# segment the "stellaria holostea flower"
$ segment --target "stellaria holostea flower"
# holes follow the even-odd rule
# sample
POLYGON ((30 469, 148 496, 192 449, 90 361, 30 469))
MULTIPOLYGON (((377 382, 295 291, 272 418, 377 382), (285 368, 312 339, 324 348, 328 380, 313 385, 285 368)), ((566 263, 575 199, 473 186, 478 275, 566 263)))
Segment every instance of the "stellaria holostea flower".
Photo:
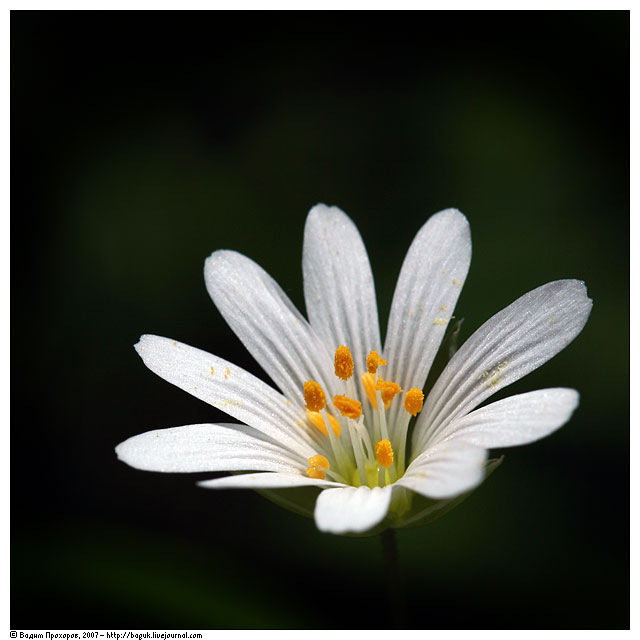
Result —
POLYGON ((135 348, 147 366, 159 376, 237 419, 243 424, 202 424, 155 430, 130 438, 116 448, 119 458, 135 468, 165 472, 254 471, 200 482, 204 488, 257 488, 300 512, 306 509, 297 497, 288 501, 284 488, 313 487, 315 521, 321 530, 334 533, 360 533, 383 527, 412 525, 447 507, 482 482, 487 470, 487 450, 525 444, 546 436, 566 422, 578 404, 578 392, 556 387, 513 396, 477 409, 490 395, 534 370, 567 346, 583 328, 592 307, 582 281, 556 280, 527 293, 483 324, 454 354, 424 400, 422 390, 452 315, 470 264, 471 242, 467 219, 452 208, 432 216, 417 233, 403 264, 391 306, 386 340, 382 349, 372 271, 363 242, 353 222, 338 208, 319 205, 311 209, 305 225, 303 255, 304 294, 309 321, 300 314, 274 280, 252 260, 233 251, 217 250, 205 262, 205 283, 214 303, 241 341, 276 384, 280 392, 228 361, 171 339, 144 334, 135 348), (407 442, 410 421, 415 417, 412 438, 407 442))

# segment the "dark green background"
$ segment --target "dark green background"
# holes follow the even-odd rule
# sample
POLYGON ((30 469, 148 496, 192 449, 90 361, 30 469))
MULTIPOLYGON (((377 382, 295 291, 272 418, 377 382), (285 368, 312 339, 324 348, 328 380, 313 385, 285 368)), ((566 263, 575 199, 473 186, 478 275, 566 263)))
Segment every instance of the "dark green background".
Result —
POLYGON ((389 624, 379 540, 332 537, 249 491, 214 492, 196 488, 193 476, 143 473, 118 462, 112 448, 126 437, 154 428, 218 420, 224 416, 148 372, 132 348, 142 332, 169 336, 220 355, 263 376, 208 299, 202 276, 203 259, 217 248, 233 248, 252 257, 272 274, 303 310, 300 262, 304 215, 317 201, 340 206, 353 218, 365 239, 373 265, 383 329, 400 264, 413 236, 430 214, 453 205, 469 216, 474 260, 455 315, 464 317, 463 338, 519 295, 550 280, 569 277, 585 279, 595 307, 583 334, 556 358, 499 396, 550 386, 572 386, 581 392, 581 405, 570 423, 545 441, 507 452, 503 465, 467 502, 431 526, 398 533, 409 627, 623 628, 629 625, 629 502, 628 405, 629 13, 140 13, 12 12, 12 437, 12 628, 384 627, 389 624))

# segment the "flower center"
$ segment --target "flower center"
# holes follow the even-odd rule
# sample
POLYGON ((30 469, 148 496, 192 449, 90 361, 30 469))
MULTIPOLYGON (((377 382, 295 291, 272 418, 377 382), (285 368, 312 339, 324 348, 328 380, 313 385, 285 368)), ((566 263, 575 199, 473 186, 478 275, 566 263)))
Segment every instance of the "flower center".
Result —
POLYGON ((349 348, 341 344, 335 352, 334 367, 335 375, 342 383, 344 394, 335 395, 329 408, 326 404, 326 395, 320 384, 312 379, 304 383, 304 398, 310 423, 322 434, 319 443, 323 453, 309 458, 308 477, 323 479, 327 476, 339 482, 356 486, 366 485, 372 488, 393 483, 404 473, 407 431, 411 417, 417 415, 422 409, 424 397, 422 391, 416 388, 409 389, 404 396, 403 408, 394 424, 387 424, 387 412, 395 397, 402 393, 402 389, 397 383, 377 375, 378 368, 388 364, 375 350, 370 352, 366 360, 367 372, 361 376, 362 389, 371 407, 366 418, 361 402, 356 399, 357 393, 353 378, 354 362, 349 348))

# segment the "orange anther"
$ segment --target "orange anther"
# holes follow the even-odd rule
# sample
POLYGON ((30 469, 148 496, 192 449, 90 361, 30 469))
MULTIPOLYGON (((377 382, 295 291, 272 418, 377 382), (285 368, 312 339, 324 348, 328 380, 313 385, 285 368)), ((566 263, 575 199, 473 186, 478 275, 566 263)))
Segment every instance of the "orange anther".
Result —
POLYGON ((360 402, 343 395, 336 395, 333 399, 333 404, 343 416, 356 420, 362 415, 362 406, 360 402))
POLYGON ((414 416, 415 416, 421 411, 423 407, 424 395, 422 391, 416 388, 411 388, 405 395, 404 403, 404 407, 407 412, 414 416))
POLYGON ((387 439, 383 439, 378 442, 375 447, 375 454, 378 461, 381 466, 388 468, 393 462, 394 456, 392 447, 390 441, 387 439))
POLYGON ((310 465, 306 472, 309 477, 316 479, 325 479, 326 475, 324 471, 330 468, 329 462, 327 458, 319 454, 317 454, 308 459, 308 462, 310 465))
POLYGON ((376 383, 376 390, 380 390, 385 409, 388 409, 391 401, 396 395, 402 391, 402 389, 396 382, 386 381, 379 377, 376 383))
POLYGON ((330 469, 330 464, 327 458, 319 454, 317 454, 308 459, 308 464, 313 467, 321 469, 330 469))
POLYGON ((361 378, 365 392, 370 403, 375 410, 377 407, 375 374, 370 373, 364 373, 361 378))
POLYGON ((319 384, 313 380, 310 380, 304 383, 304 395, 306 408, 310 411, 319 411, 325 407, 325 394, 319 384))
POLYGON ((379 355, 377 351, 371 351, 367 357, 366 362, 367 367, 367 371, 372 374, 376 374, 378 366, 386 366, 387 362, 379 355))
POLYGON ((336 349, 335 354, 334 361, 335 375, 339 378, 346 381, 353 375, 354 363, 351 353, 348 347, 341 345, 336 349))
MULTIPOLYGON (((317 412, 308 411, 307 414, 313 425, 322 432, 325 436, 329 436, 325 422, 321 413, 317 412)), ((336 437, 340 437, 341 431, 341 427, 339 421, 333 416, 327 413, 326 415, 332 427, 332 429, 336 437)))
POLYGON ((326 474, 321 470, 314 467, 309 467, 306 472, 308 477, 315 479, 324 479, 326 478, 326 474))

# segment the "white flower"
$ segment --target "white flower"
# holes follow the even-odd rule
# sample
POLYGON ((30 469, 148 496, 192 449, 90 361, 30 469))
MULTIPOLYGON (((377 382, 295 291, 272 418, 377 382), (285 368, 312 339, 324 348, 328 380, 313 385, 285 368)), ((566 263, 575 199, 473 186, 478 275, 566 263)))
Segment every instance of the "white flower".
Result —
POLYGON ((432 216, 417 233, 403 264, 393 299, 384 349, 381 342, 372 272, 363 242, 353 222, 338 208, 319 205, 312 209, 305 223, 303 257, 304 294, 309 321, 300 314, 274 280, 254 262, 239 253, 216 250, 205 262, 205 283, 214 303, 241 341, 276 384, 281 393, 228 361, 173 340, 148 334, 135 347, 147 366, 158 375, 244 424, 200 424, 152 431, 130 438, 116 448, 119 458, 135 468, 165 472, 255 471, 200 482, 201 487, 269 490, 311 486, 320 489, 313 514, 320 530, 339 534, 367 532, 375 527, 412 525, 477 486, 485 477, 488 449, 526 444, 547 435, 567 422, 578 403, 577 391, 556 387, 513 396, 477 409, 492 394, 534 370, 567 346, 584 327, 592 306, 583 283, 576 280, 553 281, 526 294, 484 323, 451 358, 421 406, 423 387, 452 315, 470 264, 471 244, 467 219, 453 208, 432 216), (406 440, 412 414, 417 414, 410 443, 406 440))

